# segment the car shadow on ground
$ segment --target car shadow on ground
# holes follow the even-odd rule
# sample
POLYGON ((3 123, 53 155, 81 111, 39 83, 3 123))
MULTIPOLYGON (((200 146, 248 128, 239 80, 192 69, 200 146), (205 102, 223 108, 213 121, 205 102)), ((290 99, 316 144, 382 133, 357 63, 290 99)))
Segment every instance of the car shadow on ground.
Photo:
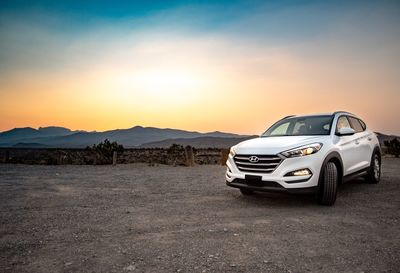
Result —
MULTIPOLYGON (((251 204, 259 206, 268 206, 291 207, 303 207, 316 206, 317 204, 316 198, 315 194, 294 194, 274 192, 255 192, 251 195, 242 195, 236 196, 238 200, 243 202, 247 204, 247 205, 251 204)), ((372 185, 366 182, 364 178, 356 178, 339 185, 338 190, 338 197, 351 195, 352 193, 363 192, 367 186, 372 185)))
POLYGON ((365 178, 360 177, 358 178, 357 178, 347 181, 339 186, 338 191, 339 196, 340 194, 341 193, 346 193, 362 191, 366 186, 373 185, 369 183, 364 179, 365 178))
POLYGON ((315 199, 314 195, 304 195, 294 194, 266 192, 255 192, 251 195, 239 195, 238 200, 248 205, 265 206, 293 207, 302 207, 313 206, 315 203, 315 199))

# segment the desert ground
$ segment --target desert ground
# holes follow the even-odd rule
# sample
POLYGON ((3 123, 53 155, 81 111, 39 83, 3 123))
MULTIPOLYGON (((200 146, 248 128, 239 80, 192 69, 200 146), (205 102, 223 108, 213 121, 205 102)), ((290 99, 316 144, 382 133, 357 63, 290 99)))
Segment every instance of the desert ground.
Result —
POLYGON ((382 182, 376 185, 367 184, 361 179, 341 185, 335 207, 317 206, 312 197, 265 193, 252 196, 242 196, 238 190, 225 186, 224 167, 215 165, 188 167, 157 166, 151 167, 144 164, 134 164, 111 166, 58 166, 0 165, 0 272, 400 272, 400 159, 384 159, 382 182))

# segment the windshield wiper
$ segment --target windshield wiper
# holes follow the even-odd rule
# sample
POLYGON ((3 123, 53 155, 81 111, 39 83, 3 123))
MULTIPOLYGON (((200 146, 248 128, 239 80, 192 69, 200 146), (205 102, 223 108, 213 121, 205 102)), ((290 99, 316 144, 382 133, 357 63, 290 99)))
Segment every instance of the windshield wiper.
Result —
POLYGON ((260 137, 274 137, 289 136, 294 136, 292 135, 287 134, 284 134, 280 135, 264 135, 260 137))

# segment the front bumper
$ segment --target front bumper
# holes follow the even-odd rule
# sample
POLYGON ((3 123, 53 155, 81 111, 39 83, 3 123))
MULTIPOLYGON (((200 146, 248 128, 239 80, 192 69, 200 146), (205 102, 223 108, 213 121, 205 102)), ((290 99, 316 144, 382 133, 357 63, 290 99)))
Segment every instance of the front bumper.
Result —
POLYGON ((243 179, 236 179, 231 182, 226 182, 227 185, 231 187, 238 188, 243 188, 252 190, 256 191, 269 192, 280 192, 294 194, 312 194, 316 193, 318 187, 317 186, 313 187, 301 188, 285 188, 276 182, 266 181, 266 183, 260 183, 259 185, 249 184, 249 182, 243 179))
POLYGON ((315 154, 303 157, 287 158, 282 161, 272 173, 257 173, 240 171, 237 167, 232 156, 230 154, 227 161, 226 182, 228 186, 239 188, 246 188, 258 191, 273 191, 295 193, 311 193, 315 192, 317 188, 323 159, 321 152, 315 154), (302 169, 308 169, 311 171, 312 175, 296 176, 285 176, 287 173, 302 169), (246 181, 246 176, 260 176, 261 178, 259 182, 251 181, 246 181))

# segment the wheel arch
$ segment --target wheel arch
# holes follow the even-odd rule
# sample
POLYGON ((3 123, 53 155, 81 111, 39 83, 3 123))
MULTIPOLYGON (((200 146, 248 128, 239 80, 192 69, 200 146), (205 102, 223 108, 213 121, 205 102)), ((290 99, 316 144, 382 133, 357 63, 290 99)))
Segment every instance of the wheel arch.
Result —
POLYGON ((340 185, 343 181, 344 171, 343 162, 341 157, 339 153, 335 151, 333 151, 326 156, 321 166, 321 169, 319 177, 318 187, 320 186, 320 182, 321 182, 323 178, 324 172, 325 167, 328 162, 333 162, 336 166, 338 170, 338 182, 340 185))
POLYGON ((373 158, 376 153, 379 157, 379 160, 381 163, 382 159, 382 153, 381 149, 379 145, 375 145, 375 147, 373 149, 370 159, 370 165, 372 164, 373 158))
POLYGON ((372 155, 376 153, 377 154, 378 154, 381 159, 382 155, 381 149, 379 145, 375 145, 375 147, 374 147, 372 155))

